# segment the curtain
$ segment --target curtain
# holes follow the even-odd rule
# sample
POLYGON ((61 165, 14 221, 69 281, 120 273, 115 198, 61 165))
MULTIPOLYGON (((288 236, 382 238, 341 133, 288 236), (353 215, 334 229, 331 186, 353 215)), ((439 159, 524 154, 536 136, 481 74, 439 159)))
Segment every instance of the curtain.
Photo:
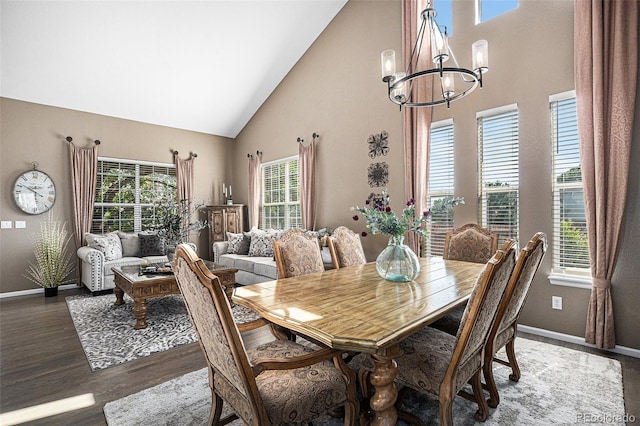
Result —
POLYGON ((303 228, 310 230, 315 230, 316 203, 315 182, 315 162, 317 139, 318 136, 314 133, 312 141, 306 148, 301 141, 299 144, 299 175, 300 203, 301 215, 303 228))
POLYGON ((191 155, 187 160, 180 159, 177 152, 174 152, 174 161, 176 168, 176 186, 179 212, 182 216, 181 227, 181 234, 186 235, 188 241, 189 232, 189 228, 191 221, 191 213, 193 197, 194 183, 194 169, 195 155, 191 155))
MULTIPOLYGON (((404 122, 403 126, 404 138, 405 195, 407 199, 414 198, 416 205, 416 215, 421 215, 427 208, 427 194, 428 166, 430 135, 430 127, 432 119, 432 109, 428 107, 404 108, 404 122)), ((403 53, 404 63, 408 65, 421 23, 421 13, 426 7, 426 0, 404 0, 402 4, 403 53)), ((420 99, 431 100, 433 82, 431 78, 422 78, 414 89, 418 91, 420 99)), ((428 69, 431 56, 430 37, 426 36, 423 43, 418 69, 428 69)), ((406 244, 416 253, 420 256, 420 236, 410 231, 405 238, 406 244)))
POLYGON ((586 342, 607 349, 615 347, 615 334, 613 308, 611 293, 611 281, 617 260, 626 196, 633 121, 635 105, 638 59, 638 2, 621 0, 576 0, 575 5, 574 39, 575 47, 575 80, 585 206, 593 285, 588 308, 585 337, 586 342))
POLYGON ((249 162, 248 166, 249 178, 248 182, 249 186, 248 191, 248 216, 250 229, 254 227, 259 227, 259 220, 261 196, 261 161, 260 156, 258 153, 254 158, 253 154, 249 156, 249 162))
MULTIPOLYGON (((91 228, 97 181, 98 157, 98 144, 86 149, 77 147, 74 143, 69 142, 69 151, 71 178, 73 211, 73 229, 76 248, 82 247, 85 243, 84 238, 85 233, 90 232, 91 228)), ((78 281, 78 285, 81 285, 81 262, 79 258, 76 270, 78 281)))

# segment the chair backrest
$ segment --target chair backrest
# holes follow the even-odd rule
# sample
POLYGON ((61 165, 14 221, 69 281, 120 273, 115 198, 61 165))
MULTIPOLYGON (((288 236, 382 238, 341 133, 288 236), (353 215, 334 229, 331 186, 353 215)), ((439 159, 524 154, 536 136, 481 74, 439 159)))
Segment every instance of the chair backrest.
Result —
POLYGON ((535 275, 544 257, 547 247, 547 238, 545 233, 537 232, 522 250, 519 256, 513 273, 507 286, 504 297, 496 317, 496 322, 492 330, 491 338, 517 321, 524 304, 535 275))
POLYGON ((498 239, 499 235, 488 230, 477 224, 470 223, 446 233, 443 258, 450 260, 459 260, 480 263, 487 263, 498 249, 498 239))
POLYGON ((262 399, 258 391, 253 373, 239 332, 232 315, 229 302, 217 277, 213 275, 188 245, 180 244, 177 249, 173 264, 174 274, 188 312, 198 337, 200 345, 209 367, 212 390, 224 400, 232 405, 236 413, 242 413, 243 420, 249 424, 261 424, 260 419, 267 419, 262 399))
POLYGON ((475 355, 481 353, 487 342, 488 336, 496 317, 499 305, 502 299, 507 285, 515 267, 516 242, 512 240, 507 240, 500 249, 492 257, 487 263, 480 274, 465 308, 456 337, 458 341, 453 355, 451 368, 465 365, 466 361, 475 355))
POLYGON ((329 247, 333 263, 336 268, 362 264, 366 263, 366 259, 359 235, 354 232, 350 229, 344 226, 340 226, 335 229, 328 240, 329 247))
POLYGON ((286 278, 324 271, 324 265, 318 239, 301 229, 297 228, 287 230, 278 240, 273 242, 274 254, 278 274, 278 278, 286 278))

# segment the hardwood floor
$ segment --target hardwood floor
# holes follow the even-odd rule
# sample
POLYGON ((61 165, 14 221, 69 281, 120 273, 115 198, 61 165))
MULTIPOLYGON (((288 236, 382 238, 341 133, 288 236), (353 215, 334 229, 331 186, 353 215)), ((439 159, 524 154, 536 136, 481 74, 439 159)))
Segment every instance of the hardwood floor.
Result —
MULTIPOLYGON (((92 373, 74 328, 65 301, 65 296, 86 293, 86 289, 75 289, 60 292, 58 297, 45 298, 42 294, 0 299, 0 414, 91 392, 96 402, 90 407, 29 422, 30 425, 106 425, 102 409, 104 404, 206 366, 198 343, 187 345, 92 373)), ((640 418, 640 359, 602 352, 576 345, 559 342, 526 334, 527 338, 558 344, 572 348, 606 355, 620 360, 622 364, 626 409, 628 414, 640 418)), ((247 346, 253 346, 271 335, 266 331, 244 335, 247 346)))

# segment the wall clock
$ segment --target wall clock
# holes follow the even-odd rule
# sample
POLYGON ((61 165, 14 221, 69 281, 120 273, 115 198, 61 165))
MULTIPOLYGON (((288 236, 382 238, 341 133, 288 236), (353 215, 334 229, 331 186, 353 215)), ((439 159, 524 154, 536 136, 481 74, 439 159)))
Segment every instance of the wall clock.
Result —
POLYGON ((14 198, 17 205, 21 210, 29 214, 40 214, 49 210, 54 204, 56 197, 56 192, 54 183, 50 176, 41 171, 37 170, 37 163, 34 163, 34 169, 23 173, 15 180, 13 191, 14 198))

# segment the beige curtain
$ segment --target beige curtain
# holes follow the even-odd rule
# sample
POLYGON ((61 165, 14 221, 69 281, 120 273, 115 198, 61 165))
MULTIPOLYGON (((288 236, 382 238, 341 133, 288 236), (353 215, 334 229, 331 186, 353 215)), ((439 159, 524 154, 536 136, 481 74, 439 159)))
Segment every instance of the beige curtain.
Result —
POLYGON ((261 159, 259 153, 256 156, 250 155, 248 167, 249 177, 248 182, 249 186, 248 191, 248 212, 249 226, 250 228, 259 227, 259 220, 261 196, 261 159))
POLYGON ((299 143, 299 175, 300 203, 302 224, 305 229, 311 230, 315 230, 316 203, 315 182, 315 162, 317 139, 318 136, 314 133, 312 141, 308 146, 304 146, 302 142, 299 143))
MULTIPOLYGON (((407 199, 414 198, 416 203, 416 214, 421 215, 427 208, 427 190, 430 129, 432 118, 432 109, 428 107, 404 108, 404 137, 405 195, 407 199)), ((410 57, 421 23, 421 13, 426 7, 427 0, 404 0, 402 4, 403 53, 404 63, 408 64, 410 57)), ((417 86, 412 89, 418 92, 419 99, 432 100, 432 78, 418 80, 417 86)), ((425 69, 430 67, 430 37, 425 35, 418 69, 425 69)), ((405 242, 416 254, 420 255, 420 236, 410 231, 405 238, 405 242)))
POLYGON ((194 180, 195 176, 194 171, 195 155, 191 155, 187 160, 180 159, 177 152, 174 152, 174 161, 176 168, 176 182, 177 198, 179 203, 184 203, 185 208, 182 212, 182 219, 181 226, 183 235, 189 235, 188 229, 191 222, 191 214, 194 186, 194 180))
POLYGON ((616 0, 576 0, 574 30, 576 92, 585 204, 593 284, 588 310, 585 338, 587 343, 593 343, 600 348, 615 348, 615 334, 613 308, 611 294, 611 282, 617 259, 626 196, 637 78, 638 56, 638 23, 639 5, 638 1, 616 0))
MULTIPOLYGON (((74 214, 73 224, 74 238, 77 249, 85 244, 84 237, 85 232, 90 232, 91 228, 97 181, 98 157, 98 146, 96 145, 90 148, 80 148, 71 142, 69 142, 69 151, 71 178, 73 210, 74 214)), ((78 258, 78 264, 76 270, 78 281, 78 285, 81 285, 81 262, 78 258)))

